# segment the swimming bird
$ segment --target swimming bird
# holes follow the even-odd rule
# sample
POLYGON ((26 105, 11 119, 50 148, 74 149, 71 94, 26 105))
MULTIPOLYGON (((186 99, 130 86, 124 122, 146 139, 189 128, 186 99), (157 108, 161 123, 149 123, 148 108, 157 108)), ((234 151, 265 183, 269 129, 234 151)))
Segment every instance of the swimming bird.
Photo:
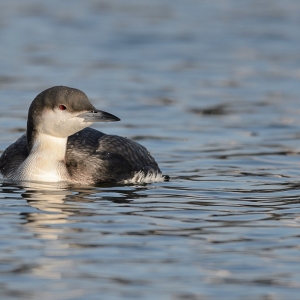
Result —
POLYGON ((106 112, 96 109, 91 103, 85 93, 77 89, 64 86, 54 86, 38 94, 29 107, 26 133, 4 151, 0 158, 0 171, 3 177, 13 181, 56 182, 67 182, 73 184, 81 184, 94 185, 99 183, 126 182, 124 183, 167 180, 168 176, 162 175, 157 163, 145 147, 127 138, 114 135, 109 135, 88 127, 95 122, 102 122, 121 121, 118 117, 106 112))

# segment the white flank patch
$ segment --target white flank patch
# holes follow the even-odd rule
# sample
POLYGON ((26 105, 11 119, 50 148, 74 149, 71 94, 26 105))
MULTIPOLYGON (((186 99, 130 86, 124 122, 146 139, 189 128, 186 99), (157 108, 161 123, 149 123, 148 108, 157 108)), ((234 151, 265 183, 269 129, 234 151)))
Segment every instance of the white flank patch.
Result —
POLYGON ((157 182, 161 182, 166 181, 161 173, 150 173, 146 175, 145 175, 143 171, 140 171, 136 173, 135 174, 131 179, 124 180, 123 182, 127 184, 130 183, 148 183, 157 182))

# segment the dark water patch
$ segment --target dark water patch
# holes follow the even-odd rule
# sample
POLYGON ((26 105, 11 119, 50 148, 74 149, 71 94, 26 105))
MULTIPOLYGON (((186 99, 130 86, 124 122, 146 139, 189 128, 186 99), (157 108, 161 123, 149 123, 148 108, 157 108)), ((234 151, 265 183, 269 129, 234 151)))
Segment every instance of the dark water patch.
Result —
POLYGON ((259 157, 263 156, 280 155, 285 155, 283 156, 290 155, 299 155, 300 153, 299 151, 299 153, 287 150, 286 151, 270 152, 264 152, 240 153, 234 153, 222 155, 221 155, 212 156, 219 159, 227 159, 231 157, 236 157, 243 156, 252 157, 256 156, 259 157))
POLYGON ((205 115, 212 116, 216 115, 217 116, 221 115, 225 115, 229 113, 228 108, 228 106, 224 104, 220 104, 212 107, 202 108, 194 108, 189 110, 189 112, 200 115, 205 115))
POLYGON ((20 80, 17 77, 2 75, 0 77, 0 87, 4 86, 8 84, 13 84, 18 82, 20 80))
POLYGON ((173 105, 177 102, 176 100, 164 97, 160 97, 162 98, 159 98, 155 101, 157 101, 159 105, 173 105))
POLYGON ((26 128, 24 127, 25 128, 19 127, 21 128, 12 128, 10 131, 14 133, 18 133, 18 132, 22 133, 26 132, 26 128))
POLYGON ((183 141, 186 139, 182 138, 178 137, 179 138, 173 137, 163 136, 148 136, 146 135, 140 136, 136 135, 138 136, 132 136, 131 138, 136 141, 148 140, 167 141, 183 141))

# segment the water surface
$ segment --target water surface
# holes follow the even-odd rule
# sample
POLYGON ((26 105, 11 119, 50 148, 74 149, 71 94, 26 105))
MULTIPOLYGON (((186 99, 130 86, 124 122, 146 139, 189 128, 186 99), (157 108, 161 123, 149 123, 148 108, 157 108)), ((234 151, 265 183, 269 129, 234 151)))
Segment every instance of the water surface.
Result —
POLYGON ((300 4, 298 0, 276 1, 259 0, 188 1, 120 1, 50 1, 1 1, 0 20, 0 148, 1 152, 26 130, 27 109, 34 97, 43 90, 54 85, 66 85, 84 90, 97 108, 110 112, 121 118, 122 122, 93 125, 96 129, 134 139, 147 147, 165 173, 171 176, 171 182, 135 185, 106 185, 95 187, 61 188, 53 186, 20 186, 4 183, 0 186, 0 291, 2 299, 275 299, 298 299, 300 290, 299 256, 300 198, 299 170, 300 124, 299 82, 300 78, 300 4))

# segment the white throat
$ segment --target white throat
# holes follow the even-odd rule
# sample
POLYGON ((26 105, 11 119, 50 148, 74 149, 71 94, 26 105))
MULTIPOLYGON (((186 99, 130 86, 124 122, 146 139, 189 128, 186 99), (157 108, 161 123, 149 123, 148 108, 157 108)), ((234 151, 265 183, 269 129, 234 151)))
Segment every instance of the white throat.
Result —
POLYGON ((29 154, 25 161, 20 165, 17 171, 8 178, 20 181, 38 181, 49 182, 68 181, 70 177, 69 176, 65 163, 65 157, 67 141, 67 136, 66 138, 56 137, 42 133, 39 133, 29 154))

